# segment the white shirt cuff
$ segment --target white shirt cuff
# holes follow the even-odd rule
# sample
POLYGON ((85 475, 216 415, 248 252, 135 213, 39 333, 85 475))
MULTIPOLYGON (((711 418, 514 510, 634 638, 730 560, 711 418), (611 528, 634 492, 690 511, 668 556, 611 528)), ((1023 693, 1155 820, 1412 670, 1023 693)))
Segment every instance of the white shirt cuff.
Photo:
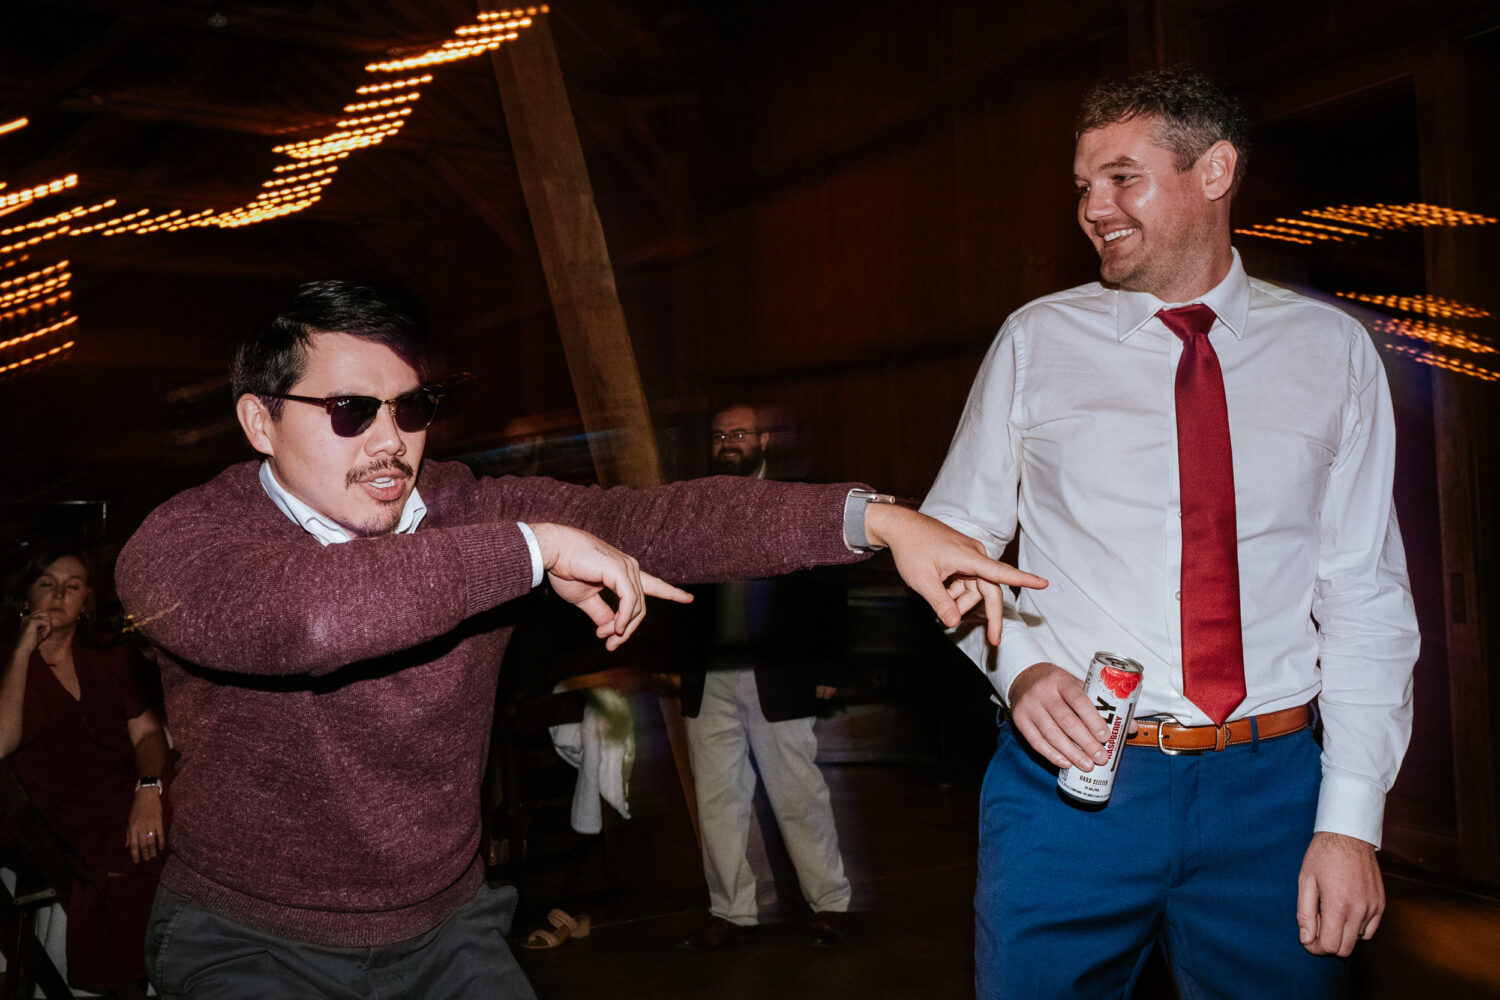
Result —
POLYGON ((517 526, 520 530, 527 544, 532 564, 532 575, 531 584, 532 588, 539 586, 544 578, 544 566, 540 548, 533 531, 527 523, 517 522, 517 526))
POLYGON ((1314 832, 1332 832, 1360 839, 1380 848, 1382 841, 1383 817, 1386 795, 1378 785, 1353 776, 1325 771, 1321 782, 1314 832))

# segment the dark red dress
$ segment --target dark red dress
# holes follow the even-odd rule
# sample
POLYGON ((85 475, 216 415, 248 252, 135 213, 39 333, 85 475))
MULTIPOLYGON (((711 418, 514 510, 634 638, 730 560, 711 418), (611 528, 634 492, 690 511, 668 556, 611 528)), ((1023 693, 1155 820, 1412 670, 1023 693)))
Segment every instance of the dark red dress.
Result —
POLYGON ((74 985, 101 992, 144 977, 144 931, 164 859, 134 864, 125 840, 138 775, 126 722, 149 709, 149 671, 155 669, 128 645, 97 651, 74 643, 73 656, 81 697, 75 700, 37 652, 31 658, 26 682, 21 743, 9 759, 15 774, 70 859, 75 880, 69 899, 66 949, 69 981, 74 985))

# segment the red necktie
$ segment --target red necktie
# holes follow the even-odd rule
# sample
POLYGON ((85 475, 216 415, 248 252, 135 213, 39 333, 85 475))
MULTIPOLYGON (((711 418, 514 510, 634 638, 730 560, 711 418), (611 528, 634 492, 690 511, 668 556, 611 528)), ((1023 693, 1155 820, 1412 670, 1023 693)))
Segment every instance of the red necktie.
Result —
POLYGON ((1184 344, 1176 372, 1175 393, 1182 524, 1181 582, 1181 621, 1184 694, 1219 726, 1246 697, 1241 627, 1234 485, 1230 431, 1220 362, 1208 336, 1216 317, 1212 309, 1200 303, 1158 312, 1158 317, 1184 344))

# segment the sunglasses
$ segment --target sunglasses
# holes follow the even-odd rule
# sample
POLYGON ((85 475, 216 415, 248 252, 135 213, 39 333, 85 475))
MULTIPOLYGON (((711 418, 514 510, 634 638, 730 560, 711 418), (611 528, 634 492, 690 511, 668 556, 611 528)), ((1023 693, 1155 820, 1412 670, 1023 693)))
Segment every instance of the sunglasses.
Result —
POLYGON ((259 392, 258 396, 294 401, 322 406, 329 415, 333 432, 340 437, 355 437, 365 432, 374 422, 382 405, 390 407, 393 419, 398 429, 406 434, 421 431, 431 424, 444 390, 433 387, 420 387, 387 400, 361 395, 347 395, 324 397, 314 397, 272 392, 259 392))

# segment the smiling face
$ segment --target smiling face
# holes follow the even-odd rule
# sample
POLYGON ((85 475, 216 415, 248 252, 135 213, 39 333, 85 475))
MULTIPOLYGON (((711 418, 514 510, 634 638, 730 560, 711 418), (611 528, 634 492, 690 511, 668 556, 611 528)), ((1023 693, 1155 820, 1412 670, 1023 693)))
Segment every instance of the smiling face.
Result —
POLYGON ((43 611, 47 613, 54 633, 74 627, 88 601, 89 591, 86 567, 77 557, 65 556, 50 563, 27 589, 26 606, 30 611, 43 611))
MULTIPOLYGON (((240 397, 236 411, 251 445, 268 457, 277 480, 289 492, 356 535, 375 535, 393 532, 415 484, 425 446, 426 430, 402 433, 396 425, 389 406, 381 406, 372 425, 356 437, 340 437, 333 432, 328 413, 318 405, 286 400, 278 421, 271 418, 260 398, 248 393, 240 397)), ((287 392, 312 397, 363 395, 387 400, 419 387, 418 372, 384 345, 341 333, 316 333, 309 342, 303 376, 287 392)))
POLYGON ((762 464, 769 434, 759 428, 757 415, 754 409, 744 406, 733 406, 715 415, 712 426, 711 461, 712 471, 718 474, 745 476, 754 474, 762 464))
POLYGON ((1157 119, 1140 116, 1082 133, 1077 141, 1074 170, 1078 196, 1078 221, 1100 255, 1102 281, 1124 290, 1150 292, 1166 302, 1186 302, 1211 290, 1228 271, 1232 258, 1229 236, 1228 197, 1236 154, 1227 142, 1216 143, 1187 171, 1178 173, 1172 153, 1157 142, 1157 119))

